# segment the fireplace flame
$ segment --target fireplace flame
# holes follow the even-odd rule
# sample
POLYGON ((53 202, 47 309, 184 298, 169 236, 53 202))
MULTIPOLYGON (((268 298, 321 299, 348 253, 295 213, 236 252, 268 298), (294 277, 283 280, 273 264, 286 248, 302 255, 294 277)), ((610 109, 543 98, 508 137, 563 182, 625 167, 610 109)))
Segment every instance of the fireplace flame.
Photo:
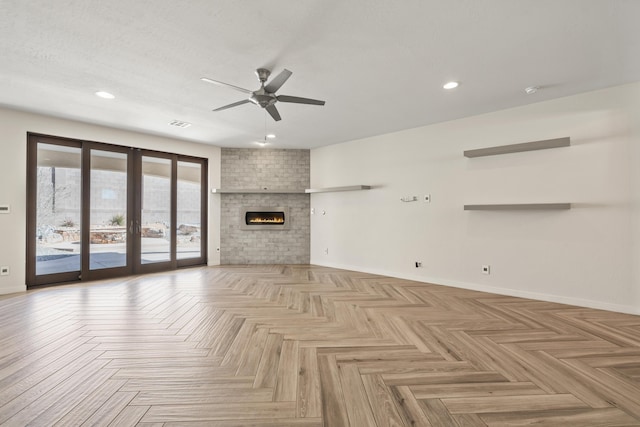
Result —
POLYGON ((278 217, 255 217, 257 218, 252 218, 247 221, 251 224, 283 224, 284 222, 284 218, 278 217))

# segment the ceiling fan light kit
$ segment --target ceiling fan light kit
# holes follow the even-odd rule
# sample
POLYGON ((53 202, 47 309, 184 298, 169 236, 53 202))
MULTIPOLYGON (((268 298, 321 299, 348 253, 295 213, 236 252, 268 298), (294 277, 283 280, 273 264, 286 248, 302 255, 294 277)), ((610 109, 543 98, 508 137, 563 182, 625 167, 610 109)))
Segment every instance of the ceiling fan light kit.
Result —
POLYGON ((261 85, 258 90, 252 91, 233 85, 204 77, 200 80, 210 83, 231 88, 249 95, 251 95, 246 99, 214 109, 215 112, 224 110, 248 103, 252 103, 259 106, 267 111, 276 122, 282 119, 275 105, 277 101, 282 102, 315 105, 324 105, 325 101, 307 98, 283 95, 277 95, 276 93, 292 74, 290 70, 285 69, 269 82, 265 85, 271 73, 269 69, 259 68, 256 73, 261 85))

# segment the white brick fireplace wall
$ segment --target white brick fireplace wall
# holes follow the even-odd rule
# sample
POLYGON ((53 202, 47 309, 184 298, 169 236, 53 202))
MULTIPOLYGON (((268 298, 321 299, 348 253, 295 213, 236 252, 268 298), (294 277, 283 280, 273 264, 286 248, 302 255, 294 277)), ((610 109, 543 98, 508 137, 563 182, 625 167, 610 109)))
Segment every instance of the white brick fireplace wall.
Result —
MULTIPOLYGON (((310 219, 309 215, 310 199, 308 194, 268 193, 222 193, 221 198, 221 227, 220 256, 221 264, 308 264, 310 257, 310 219), (253 206, 272 207, 281 206, 289 207, 290 228, 286 230, 240 230, 242 208, 253 206)), ((221 186, 223 190, 256 190, 260 189, 277 190, 303 190, 309 187, 309 150, 257 149, 245 149, 223 148, 221 152, 221 186)))

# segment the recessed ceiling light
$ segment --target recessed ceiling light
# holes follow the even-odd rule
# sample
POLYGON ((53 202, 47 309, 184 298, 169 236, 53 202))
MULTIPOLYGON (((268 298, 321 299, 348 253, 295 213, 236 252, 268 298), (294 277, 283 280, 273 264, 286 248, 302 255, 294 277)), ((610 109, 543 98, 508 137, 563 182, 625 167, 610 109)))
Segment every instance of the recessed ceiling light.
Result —
POLYGON ((102 98, 107 99, 114 99, 115 97, 114 95, 108 92, 102 91, 98 91, 94 94, 102 98))
POLYGON ((459 83, 454 81, 450 81, 452 82, 448 82, 445 84, 443 86, 444 89, 453 89, 459 86, 459 83))
POLYGON ((537 86, 532 86, 525 88, 525 93, 529 95, 534 94, 539 90, 539 87, 537 86))
POLYGON ((266 138, 271 139, 277 138, 276 137, 276 135, 274 134, 268 134, 267 133, 266 138))

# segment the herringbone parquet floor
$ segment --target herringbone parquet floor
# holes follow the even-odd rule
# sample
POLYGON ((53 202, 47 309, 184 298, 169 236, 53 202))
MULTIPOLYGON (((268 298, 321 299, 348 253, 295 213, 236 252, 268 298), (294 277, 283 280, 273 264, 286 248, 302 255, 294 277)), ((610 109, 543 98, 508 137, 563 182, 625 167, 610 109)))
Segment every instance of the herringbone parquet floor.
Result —
POLYGON ((13 426, 134 425, 143 426, 491 426, 640 426, 640 317, 451 288, 314 266, 236 266, 195 269, 88 284, 45 289, 0 299, 0 424, 13 426))

